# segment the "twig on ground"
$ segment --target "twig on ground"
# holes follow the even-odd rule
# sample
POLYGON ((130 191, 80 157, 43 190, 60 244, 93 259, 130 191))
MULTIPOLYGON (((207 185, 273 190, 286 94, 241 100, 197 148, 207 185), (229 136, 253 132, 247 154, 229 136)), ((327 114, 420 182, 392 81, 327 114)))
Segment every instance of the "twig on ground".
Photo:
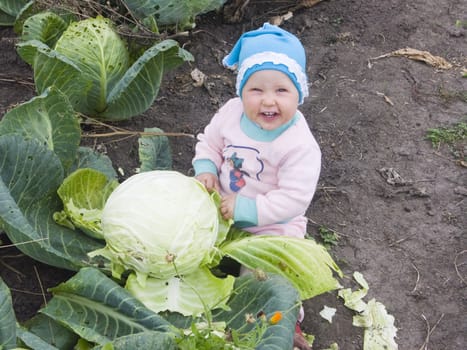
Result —
POLYGON ((24 254, 20 253, 21 254, 9 255, 2 255, 2 259, 13 259, 20 258, 24 257, 24 254))
POLYGON ((113 131, 109 132, 103 133, 87 133, 83 134, 83 137, 98 138, 102 137, 127 136, 129 137, 134 136, 158 136, 179 137, 183 136, 192 138, 196 137, 192 134, 177 132, 151 132, 133 131, 111 125, 87 116, 83 115, 80 116, 88 121, 88 124, 102 126, 113 131))
POLYGON ((425 316, 423 314, 421 315, 422 317, 425 321, 427 329, 427 334, 425 340, 425 341, 419 350, 428 350, 428 345, 430 338, 431 335, 434 331, 444 316, 444 313, 443 313, 433 327, 434 328, 430 328, 430 324, 429 323, 425 316))
MULTIPOLYGON (((331 201, 334 201, 330 194, 331 193, 339 193, 346 194, 346 192, 341 190, 338 190, 337 187, 331 186, 319 186, 317 189, 317 191, 323 191, 324 194, 327 199, 331 201)), ((338 207, 336 203, 335 209, 344 215, 345 214, 343 210, 338 207)))
POLYGON ((43 298, 44 305, 47 305, 47 300, 45 294, 45 293, 41 279, 39 275, 39 273, 36 266, 34 264, 34 270, 40 287, 42 296, 43 298))
POLYGON ((447 157, 436 151, 434 151, 433 154, 441 158, 450 162, 457 163, 455 159, 450 159, 452 158, 447 157))
POLYGON ((8 269, 21 276, 21 277, 25 277, 27 276, 20 271, 16 269, 10 265, 3 261, 3 259, 0 259, 0 264, 4 266, 8 269))
POLYGON ((418 269, 415 265, 414 263, 411 263, 412 266, 415 270, 417 274, 417 276, 415 284, 413 290, 410 292, 413 293, 416 291, 420 278, 420 274, 418 269))
POLYGON ((314 225, 319 227, 320 226, 322 225, 318 223, 309 217, 307 217, 307 220, 314 225))
MULTIPOLYGON (((320 224, 309 217, 306 217, 307 221, 313 225, 317 227, 322 227, 323 225, 324 224, 320 224)), ((342 236, 347 237, 349 236, 338 231, 328 227, 325 228, 332 232, 336 234, 338 236, 342 236)), ((338 223, 338 225, 339 225, 345 228, 346 224, 340 224, 338 223)))
MULTIPOLYGON (((106 142, 106 144, 116 143, 121 142, 127 139, 134 137, 136 135, 127 135, 120 137, 121 138, 111 140, 106 142)), ((85 135, 82 136, 85 137, 85 135)))
POLYGON ((192 36, 196 35, 200 33, 203 33, 208 35, 212 38, 218 42, 223 44, 224 45, 231 46, 232 48, 233 44, 226 41, 227 40, 222 40, 219 36, 214 33, 212 33, 209 31, 202 29, 198 29, 200 30, 195 30, 190 33, 192 36))
POLYGON ((410 235, 406 237, 405 237, 393 242, 394 243, 389 244, 389 247, 392 247, 407 240, 416 235, 416 233, 410 235))
POLYGON ((126 131, 115 131, 106 133, 92 134, 83 134, 83 137, 98 138, 104 137, 125 136, 129 136, 127 137, 136 136, 158 136, 179 137, 183 136, 187 137, 194 138, 193 134, 182 133, 172 132, 145 132, 125 130, 126 131))
POLYGON ((457 274, 460 279, 464 284, 467 283, 465 279, 462 276, 458 268, 460 266, 457 262, 458 256, 467 252, 467 250, 464 250, 456 254, 454 261, 454 266, 457 274))
POLYGON ((14 288, 10 288, 10 290, 15 292, 20 293, 36 296, 42 296, 42 293, 26 291, 24 290, 14 288))
POLYGON ((17 78, 6 78, 0 77, 0 81, 10 83, 20 84, 29 86, 34 87, 34 83, 31 81, 21 79, 17 78))

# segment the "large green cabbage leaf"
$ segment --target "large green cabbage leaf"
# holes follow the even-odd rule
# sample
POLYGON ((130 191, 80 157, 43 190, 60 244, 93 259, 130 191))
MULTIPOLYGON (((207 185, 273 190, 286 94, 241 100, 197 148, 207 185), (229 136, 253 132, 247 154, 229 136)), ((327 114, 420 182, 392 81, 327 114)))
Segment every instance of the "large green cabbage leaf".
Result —
POLYGON ((77 342, 79 338, 77 334, 44 314, 39 313, 17 328, 17 337, 27 346, 32 349, 48 350, 49 349, 71 350, 77 342))
MULTIPOLYGON (((125 289, 95 268, 82 268, 74 277, 52 289, 53 297, 40 312, 90 342, 98 344, 96 350, 111 344, 116 349, 133 349, 136 339, 142 344, 154 344, 147 348, 162 350, 176 349, 173 341, 182 336, 179 329, 189 328, 192 323, 200 320, 189 317, 184 317, 177 313, 164 314, 164 317, 148 309, 125 289)), ((283 318, 279 323, 269 326, 255 349, 283 350, 291 347, 300 301, 297 291, 286 279, 276 275, 271 275, 265 280, 257 280, 250 275, 235 279, 234 292, 227 303, 230 309, 214 311, 212 315, 214 322, 225 322, 226 327, 238 330, 242 337, 254 329, 255 323, 246 323, 245 314, 250 314, 254 317, 260 313, 268 319, 276 312, 282 312, 283 318)), ((39 330, 36 326, 35 334, 48 333, 46 329, 39 330)), ((46 334, 42 339, 48 339, 46 334)))
POLYGON ((252 270, 258 269, 270 273, 274 273, 284 276, 297 288, 303 301, 325 292, 339 288, 339 284, 333 276, 333 271, 342 276, 341 271, 324 247, 311 240, 282 236, 251 236, 244 238, 226 242, 220 246, 220 251, 248 268, 252 270))
POLYGON ((235 279, 230 275, 224 278, 219 278, 213 275, 208 268, 202 267, 191 273, 182 277, 176 276, 165 280, 148 277, 144 286, 139 283, 135 274, 132 274, 128 277, 125 288, 129 290, 131 294, 140 300, 151 310, 158 312, 169 310, 173 312, 178 312, 186 316, 198 316, 208 310, 219 308, 227 308, 226 304, 231 294, 235 279))
MULTIPOLYGON (((298 292, 288 280, 279 275, 269 274, 260 279, 255 278, 252 274, 236 277, 233 292, 227 303, 228 309, 218 309, 212 311, 212 321, 218 323, 225 323, 228 329, 238 330, 239 337, 243 339, 254 335, 254 329, 262 324, 262 314, 267 321, 275 313, 279 311, 282 315, 282 320, 276 324, 268 324, 266 331, 255 344, 243 349, 280 350, 292 348, 293 336, 301 302, 298 292)), ((163 313, 164 317, 178 328, 183 329, 189 328, 192 323, 198 320, 191 317, 184 317, 177 313, 163 313)))
POLYGON ((171 334, 157 331, 152 331, 150 332, 143 332, 119 337, 112 341, 102 346, 96 346, 91 349, 94 350, 117 350, 140 349, 163 350, 179 350, 179 348, 176 344, 172 335, 171 334))
POLYGON ((27 5, 29 0, 0 0, 0 26, 11 26, 14 24, 17 17, 25 6, 27 5))
POLYGON ((25 139, 35 139, 44 145, 58 156, 65 170, 71 166, 75 159, 81 136, 81 132, 79 122, 72 107, 68 101, 65 95, 56 88, 52 86, 44 91, 40 96, 37 96, 26 102, 15 107, 5 114, 0 123, 0 135, 15 133, 21 134, 25 139))
POLYGON ((94 169, 107 176, 108 179, 117 179, 117 174, 110 158, 104 154, 95 151, 88 147, 82 146, 78 148, 77 154, 77 158, 70 168, 67 174, 71 174, 78 169, 83 168, 89 168, 94 169))
POLYGON ((195 16, 215 10, 220 9, 227 0, 124 0, 124 2, 136 18, 143 20, 149 23, 155 23, 156 27, 175 25, 179 28, 191 27, 195 24, 195 16))
POLYGON ((2 279, 0 276, 0 349, 8 349, 16 347, 16 318, 14 313, 10 291, 8 287, 2 279))
POLYGON ((256 279, 251 275, 247 274, 236 279, 232 296, 228 303, 230 310, 219 310, 213 312, 213 321, 224 321, 232 329, 240 329, 244 332, 250 331, 256 326, 246 322, 245 315, 250 314, 255 316, 263 313, 268 320, 274 313, 278 311, 282 313, 283 317, 279 323, 269 326, 257 345, 255 346, 255 350, 277 350, 292 349, 293 337, 300 306, 300 297, 297 291, 288 280, 279 275, 269 274, 265 279, 256 279))
POLYGON ((194 59, 192 55, 180 47, 176 41, 167 39, 154 45, 145 51, 132 65, 124 42, 115 31, 111 22, 103 17, 92 18, 71 23, 57 41, 54 48, 39 40, 51 36, 44 32, 50 27, 43 23, 57 20, 55 16, 45 16, 41 26, 34 26, 35 31, 26 38, 31 39, 18 43, 18 54, 33 67, 36 88, 39 94, 53 84, 69 97, 75 111, 104 120, 121 120, 128 119, 147 110, 155 100, 164 74, 169 70, 194 59))
POLYGON ((170 323, 152 311, 148 309, 139 301, 133 297, 129 292, 95 268, 82 268, 76 275, 69 280, 51 289, 54 296, 40 312, 71 329, 83 339, 103 345, 119 337, 126 335, 149 331, 168 331, 171 327, 170 323))

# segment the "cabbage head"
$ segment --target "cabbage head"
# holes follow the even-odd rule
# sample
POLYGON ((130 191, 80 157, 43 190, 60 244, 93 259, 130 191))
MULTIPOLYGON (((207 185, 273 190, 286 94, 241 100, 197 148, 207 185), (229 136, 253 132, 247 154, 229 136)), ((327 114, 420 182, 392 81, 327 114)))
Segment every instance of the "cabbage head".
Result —
POLYGON ((122 182, 110 195, 103 209, 102 216, 102 231, 106 244, 105 248, 91 253, 91 255, 101 255, 106 257, 112 262, 112 274, 119 278, 124 271, 133 270, 137 275, 138 280, 143 286, 147 276, 164 279, 179 275, 186 275, 209 263, 214 255, 219 226, 218 210, 213 198, 199 181, 175 171, 156 170, 137 174, 122 182))

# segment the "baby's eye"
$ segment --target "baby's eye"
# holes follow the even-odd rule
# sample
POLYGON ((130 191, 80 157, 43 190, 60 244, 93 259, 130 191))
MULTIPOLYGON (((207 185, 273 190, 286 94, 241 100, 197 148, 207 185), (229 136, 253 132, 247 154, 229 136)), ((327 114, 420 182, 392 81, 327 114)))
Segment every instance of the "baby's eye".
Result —
POLYGON ((277 91, 281 93, 289 91, 285 88, 278 88, 277 91))

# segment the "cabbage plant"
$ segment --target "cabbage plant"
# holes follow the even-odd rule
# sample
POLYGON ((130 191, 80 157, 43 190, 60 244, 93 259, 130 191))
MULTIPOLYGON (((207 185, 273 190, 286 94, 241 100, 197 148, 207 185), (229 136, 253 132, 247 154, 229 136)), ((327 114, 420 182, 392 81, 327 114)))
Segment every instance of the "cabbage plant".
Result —
POLYGON ((211 309, 224 307, 233 286, 233 277, 220 278, 213 276, 210 270, 218 265, 222 257, 229 256, 251 270, 259 269, 267 273, 278 274, 288 279, 297 290, 303 300, 339 287, 333 276, 333 270, 340 274, 340 270, 324 248, 313 241, 288 237, 268 236, 255 236, 230 228, 231 222, 222 219, 219 210, 220 196, 215 192, 209 193, 199 181, 175 171, 158 170, 145 172, 132 176, 119 185, 110 195, 102 212, 102 231, 106 244, 105 248, 92 252, 90 256, 102 255, 110 261, 113 276, 125 281, 124 273, 131 272, 126 281, 126 287, 148 307, 157 312, 168 310, 178 312, 184 315, 198 315, 211 309))
POLYGON ((195 27, 195 16, 211 11, 216 10, 222 7, 226 0, 124 0, 123 2, 136 18, 140 19, 148 28, 154 31, 158 31, 158 27, 175 25, 180 29, 195 27))
POLYGON ((56 15, 38 14, 40 20, 29 19, 25 28, 27 32, 26 39, 18 44, 18 54, 33 67, 36 88, 39 94, 52 85, 65 93, 76 111, 99 119, 112 121, 128 119, 145 111, 152 105, 158 93, 163 76, 167 71, 176 67, 187 61, 193 60, 193 56, 187 51, 179 47, 177 42, 169 39, 155 44, 149 48, 132 63, 125 43, 115 30, 111 21, 100 16, 71 23, 55 41, 55 31, 52 41, 43 31, 51 32, 51 26, 44 24, 48 21, 60 24, 59 35, 63 25, 56 15), (45 36, 50 39, 43 42, 45 36))
POLYGON ((84 235, 80 232, 56 224, 52 218, 53 213, 62 209, 62 204, 57 194, 57 190, 67 175, 79 168, 92 168, 105 174, 110 179, 118 177, 109 158, 86 147, 79 147, 81 132, 76 114, 66 97, 56 87, 51 87, 42 94, 8 111, 0 120, 0 204, 0 230, 4 231, 12 242, 25 254, 37 260, 50 265, 71 270, 75 270, 92 263, 86 252, 102 247, 102 243, 84 235))

